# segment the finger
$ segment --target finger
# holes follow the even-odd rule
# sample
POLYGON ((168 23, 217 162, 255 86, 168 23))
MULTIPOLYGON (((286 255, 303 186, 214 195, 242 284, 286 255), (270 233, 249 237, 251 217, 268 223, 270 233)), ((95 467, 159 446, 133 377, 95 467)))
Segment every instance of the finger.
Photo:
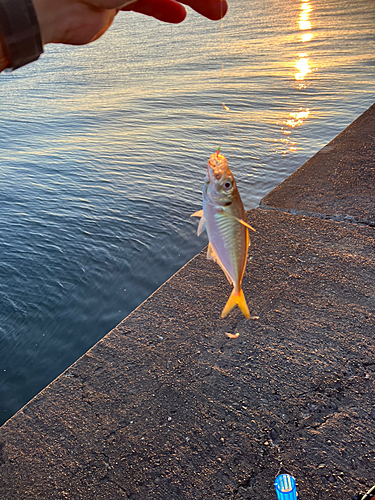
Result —
POLYGON ((180 3, 174 0, 138 0, 133 3, 121 8, 121 10, 138 12, 155 18, 161 21, 171 23, 180 23, 186 18, 186 8, 180 3))
POLYGON ((211 20, 218 20, 224 17, 228 9, 228 5, 226 0, 179 0, 183 3, 191 7, 192 9, 211 20))

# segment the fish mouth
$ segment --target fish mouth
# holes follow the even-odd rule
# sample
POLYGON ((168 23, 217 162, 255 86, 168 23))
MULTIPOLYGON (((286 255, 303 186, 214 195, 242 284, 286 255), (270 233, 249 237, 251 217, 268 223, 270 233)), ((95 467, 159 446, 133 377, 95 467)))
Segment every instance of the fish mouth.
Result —
POLYGON ((207 174, 210 179, 213 180, 213 176, 216 180, 220 180, 222 177, 228 170, 227 160, 226 160, 225 156, 218 152, 211 154, 207 167, 207 174))

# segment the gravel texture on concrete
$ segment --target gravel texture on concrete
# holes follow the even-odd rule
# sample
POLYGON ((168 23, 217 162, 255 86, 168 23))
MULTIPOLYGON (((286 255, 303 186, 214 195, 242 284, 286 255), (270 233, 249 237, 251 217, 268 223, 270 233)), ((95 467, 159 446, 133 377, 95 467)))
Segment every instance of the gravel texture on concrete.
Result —
MULTIPOLYGON (((247 321, 237 308, 224 320, 219 315, 232 289, 219 267, 200 253, 103 339, 0 428, 0 498, 6 500, 118 500, 276 499, 273 481, 281 470, 295 475, 300 499, 350 500, 354 494, 368 490, 375 482, 375 258, 375 229, 371 225, 342 222, 272 210, 255 209, 247 213, 248 222, 255 227, 243 287, 253 318, 247 321), (240 333, 237 339, 227 338, 226 333, 240 333)), ((368 210, 368 221, 375 215, 368 210)))
POLYGON ((375 226, 375 195, 374 191, 375 181, 375 103, 355 121, 293 174, 262 199, 260 206, 265 209, 276 208, 296 214, 300 213, 313 215, 324 218, 331 218, 338 221, 343 220, 350 220, 375 226))

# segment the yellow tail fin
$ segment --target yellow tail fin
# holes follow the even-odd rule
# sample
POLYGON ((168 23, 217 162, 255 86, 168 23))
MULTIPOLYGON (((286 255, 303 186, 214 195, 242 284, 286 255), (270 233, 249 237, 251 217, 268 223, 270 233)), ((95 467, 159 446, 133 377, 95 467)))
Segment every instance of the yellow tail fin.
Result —
POLYGON ((242 289, 240 289, 237 295, 234 289, 233 290, 221 314, 222 318, 226 317, 235 306, 237 304, 239 307, 244 316, 248 319, 250 318, 250 314, 242 289))

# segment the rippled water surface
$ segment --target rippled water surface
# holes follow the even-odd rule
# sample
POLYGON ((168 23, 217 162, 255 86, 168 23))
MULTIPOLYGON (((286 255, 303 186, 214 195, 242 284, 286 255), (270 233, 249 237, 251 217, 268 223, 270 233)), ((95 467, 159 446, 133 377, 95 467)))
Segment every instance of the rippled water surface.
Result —
POLYGON ((340 0, 232 0, 224 23, 213 23, 190 12, 184 24, 173 27, 136 14, 122 13, 104 38, 87 47, 49 46, 39 61, 11 74, 0 74, 0 207, 0 421, 4 421, 118 323, 206 244, 205 237, 196 238, 196 221, 188 216, 200 208, 202 185, 208 156, 220 146, 234 172, 246 209, 258 206, 259 200, 367 109, 374 101, 375 8, 373 0, 344 1, 340 0))

